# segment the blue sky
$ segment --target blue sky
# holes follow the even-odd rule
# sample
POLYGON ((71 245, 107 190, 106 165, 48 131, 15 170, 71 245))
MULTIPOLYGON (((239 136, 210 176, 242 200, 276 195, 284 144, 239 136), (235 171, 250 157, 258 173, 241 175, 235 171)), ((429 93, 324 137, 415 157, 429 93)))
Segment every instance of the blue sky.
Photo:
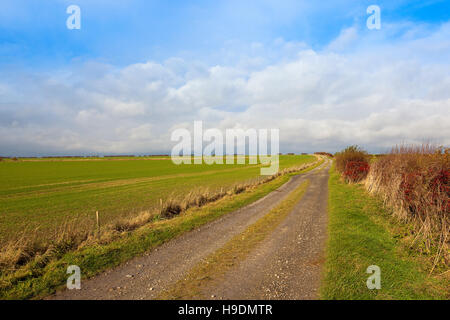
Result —
POLYGON ((342 28, 358 24, 363 27, 367 15, 364 9, 371 4, 378 4, 383 12, 383 22, 389 23, 406 21, 420 23, 439 24, 449 19, 450 1, 326 1, 319 4, 312 1, 269 1, 265 0, 247 1, 236 0, 226 1, 197 0, 191 1, 174 0, 170 1, 138 0, 125 1, 83 0, 73 1, 27 0, 3 0, 0 16, 0 51, 2 64, 17 64, 36 68, 42 65, 48 67, 64 65, 75 59, 82 60, 96 59, 115 65, 123 65, 150 60, 160 61, 175 56, 194 56, 204 59, 210 58, 227 43, 234 42, 237 46, 252 42, 267 43, 279 37, 287 41, 298 41, 305 42, 314 48, 320 49, 338 35, 342 28), (66 29, 65 22, 68 16, 65 10, 70 3, 79 5, 82 12, 82 29, 77 31, 66 29))
POLYGON ((450 134, 445 126, 449 113, 449 69, 450 1, 305 1, 295 0, 163 1, 141 0, 119 1, 93 0, 3 0, 0 12, 0 134, 0 153, 4 155, 27 155, 129 152, 143 153, 167 151, 171 128, 191 125, 194 120, 203 120, 211 127, 248 126, 281 128, 281 151, 314 151, 319 148, 335 151, 347 144, 359 143, 374 151, 385 151, 389 145, 402 142, 420 142, 421 138, 448 145, 450 134), (374 3, 381 8, 382 30, 368 30, 366 8, 374 3), (74 3, 81 8, 81 30, 68 30, 66 8, 74 3))

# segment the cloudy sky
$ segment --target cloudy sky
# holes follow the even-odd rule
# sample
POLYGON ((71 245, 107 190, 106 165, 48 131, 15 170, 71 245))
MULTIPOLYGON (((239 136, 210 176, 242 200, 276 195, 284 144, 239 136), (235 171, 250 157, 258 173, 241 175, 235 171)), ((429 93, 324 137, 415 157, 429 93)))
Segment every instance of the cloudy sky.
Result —
POLYGON ((129 153, 144 154, 169 152, 175 142, 170 141, 171 132, 177 128, 192 128, 194 120, 203 120, 205 128, 278 128, 280 132, 280 152, 336 151, 350 144, 358 144, 373 152, 383 152, 396 144, 428 141, 450 146, 450 1, 403 1, 399 0, 377 1, 228 0, 220 1, 137 0, 125 1, 90 0, 3 0, 0 15, 0 156, 19 156, 129 153), (68 30, 66 8, 73 3, 81 8, 81 30, 68 30), (366 25, 368 6, 374 4, 381 8, 381 30, 369 30, 366 25))

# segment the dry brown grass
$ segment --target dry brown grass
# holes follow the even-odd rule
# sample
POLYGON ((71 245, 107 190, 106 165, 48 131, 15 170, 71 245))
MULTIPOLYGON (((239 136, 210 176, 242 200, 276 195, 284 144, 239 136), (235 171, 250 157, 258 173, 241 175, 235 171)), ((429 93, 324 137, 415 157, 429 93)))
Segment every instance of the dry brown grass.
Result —
POLYGON ((434 266, 440 263, 449 266, 449 225, 450 204, 449 200, 450 194, 450 158, 449 149, 433 146, 429 144, 424 144, 420 146, 397 146, 392 149, 391 153, 381 157, 373 163, 365 183, 368 190, 382 195, 386 204, 392 207, 395 216, 404 221, 411 222, 414 227, 414 240, 412 245, 420 251, 427 254, 434 253, 434 266))
POLYGON ((246 183, 238 184, 226 190, 212 192, 207 189, 194 190, 180 200, 174 193, 165 200, 161 199, 159 208, 152 211, 144 211, 129 217, 116 220, 110 223, 103 222, 101 212, 98 225, 95 219, 95 210, 92 220, 80 219, 74 219, 57 228, 50 234, 46 234, 45 240, 41 235, 39 229, 23 231, 22 235, 16 239, 4 243, 0 249, 0 272, 6 273, 15 271, 27 264, 32 264, 37 267, 43 267, 52 260, 61 256, 65 253, 88 246, 97 244, 101 245, 109 243, 130 232, 159 219, 170 219, 184 212, 193 207, 200 207, 228 196, 235 195, 273 180, 279 176, 300 171, 316 164, 317 163, 304 164, 304 165, 283 170, 272 176, 258 178, 246 183))
POLYGON ((53 231, 48 237, 52 240, 44 240, 39 235, 38 229, 31 231, 24 231, 19 238, 8 242, 0 249, 0 271, 13 271, 32 261, 36 265, 46 265, 50 260, 78 247, 78 245, 89 239, 91 232, 86 228, 81 227, 80 223, 74 222, 68 222, 53 231))
POLYGON ((136 216, 129 218, 124 218, 114 222, 112 230, 119 232, 123 232, 132 231, 154 220, 156 216, 156 212, 144 211, 142 212, 136 216))

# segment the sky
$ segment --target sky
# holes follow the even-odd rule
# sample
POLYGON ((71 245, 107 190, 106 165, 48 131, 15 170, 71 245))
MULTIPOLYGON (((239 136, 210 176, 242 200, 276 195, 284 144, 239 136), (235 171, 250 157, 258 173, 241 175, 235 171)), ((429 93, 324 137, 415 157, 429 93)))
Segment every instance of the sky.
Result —
POLYGON ((171 133, 178 128, 192 129, 194 121, 203 121, 205 128, 280 129, 280 152, 336 152, 348 145, 358 144, 371 152, 386 152, 395 144, 428 142, 450 146, 450 1, 439 0, 405 1, 312 1, 292 0, 164 1, 142 0, 117 1, 95 0, 3 0, 0 15, 0 156, 19 156, 119 154, 167 154, 175 143, 170 140, 171 133), (81 29, 67 29, 66 22, 70 15, 65 11, 70 4, 80 6, 81 29), (372 4, 380 7, 381 29, 368 29, 366 22, 370 15, 366 10, 372 4))

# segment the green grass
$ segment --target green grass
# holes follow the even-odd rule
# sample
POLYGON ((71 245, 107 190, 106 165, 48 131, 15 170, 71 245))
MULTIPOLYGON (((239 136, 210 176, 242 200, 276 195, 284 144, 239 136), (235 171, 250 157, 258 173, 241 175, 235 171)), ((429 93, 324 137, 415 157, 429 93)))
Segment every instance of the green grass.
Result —
MULTIPOLYGON (((95 221, 95 211, 99 210, 101 220, 111 222, 116 219, 129 217, 146 210, 151 210, 159 205, 160 199, 176 198, 180 199, 193 189, 208 189, 212 192, 251 180, 260 178, 260 167, 255 165, 174 165, 170 159, 156 158, 94 159, 61 159, 5 161, 0 162, 0 242, 13 238, 24 231, 32 231, 39 227, 39 232, 43 235, 71 219, 86 220, 93 225, 95 221)), ((314 156, 280 156, 280 169, 315 161, 314 156)))
POLYGON ((429 266, 427 260, 414 254, 403 240, 404 226, 395 220, 383 206, 381 200, 368 194, 361 185, 350 185, 342 182, 333 167, 330 173, 329 186, 329 238, 327 246, 327 257, 321 289, 321 295, 323 299, 446 299, 450 298, 448 290, 449 283, 444 276, 428 276, 427 270, 429 266), (366 273, 366 268, 371 265, 378 265, 381 270, 381 290, 369 290, 366 285, 366 280, 371 275, 366 273))
MULTIPOLYGON (((65 284, 67 277, 66 270, 69 265, 77 265, 81 268, 83 278, 91 277, 112 267, 116 266, 173 238, 251 203, 263 197, 289 180, 292 174, 281 176, 272 181, 234 196, 225 198, 201 208, 190 209, 181 215, 169 220, 161 220, 150 223, 132 232, 125 233, 121 238, 105 245, 97 245, 83 248, 76 251, 63 254, 43 267, 36 263, 32 263, 13 273, 0 275, 0 299, 26 299, 43 297, 53 292, 59 287, 65 284)), ((311 170, 321 163, 318 163, 302 172, 311 170)))

